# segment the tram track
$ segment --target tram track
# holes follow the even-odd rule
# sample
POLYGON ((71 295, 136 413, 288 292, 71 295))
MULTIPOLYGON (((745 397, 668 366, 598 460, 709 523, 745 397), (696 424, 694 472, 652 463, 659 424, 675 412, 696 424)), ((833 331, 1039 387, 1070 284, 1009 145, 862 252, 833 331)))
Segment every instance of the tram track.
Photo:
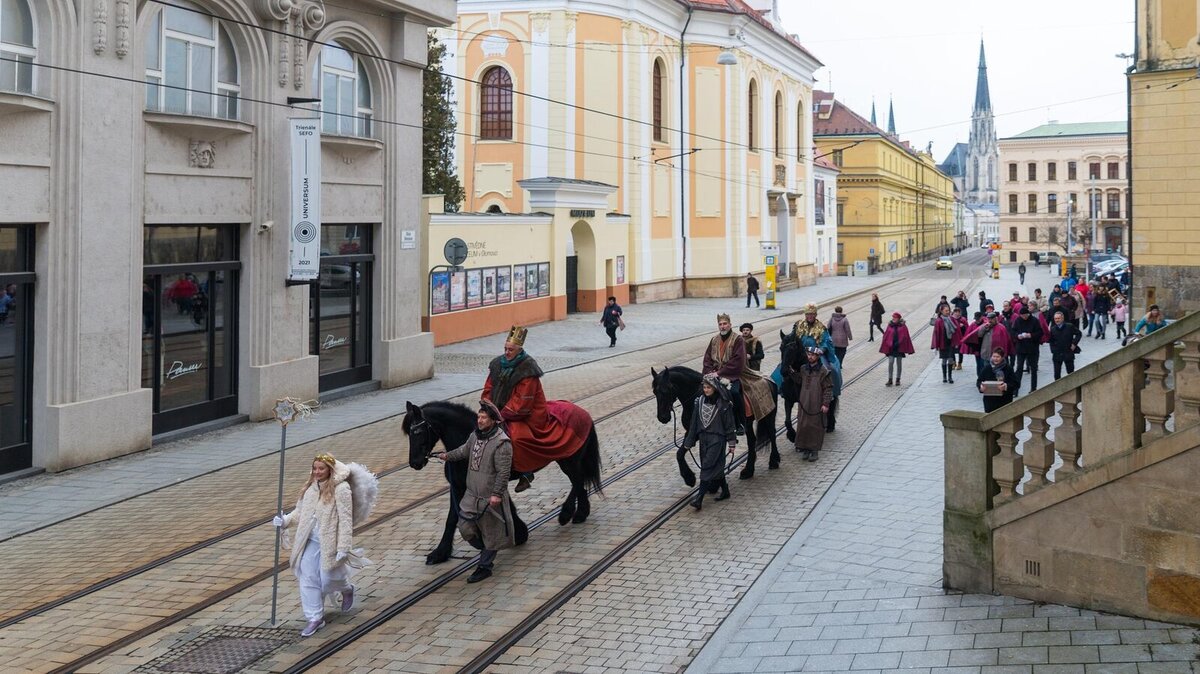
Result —
MULTIPOLYGON (((697 491, 691 489, 625 539, 549 599, 530 612, 528 616, 463 667, 460 672, 481 672, 602 574, 662 527, 684 508, 697 491)), ((337 636, 285 670, 286 674, 298 674, 309 670, 342 651, 366 635, 400 615, 471 569, 479 562, 478 555, 430 581, 416 591, 393 603, 367 621, 337 636)), ((672 440, 604 480, 605 487, 633 473, 676 448, 672 440)), ((843 391, 861 380, 887 361, 886 356, 876 359, 843 384, 843 391)), ((534 521, 529 527, 531 531, 554 519, 561 508, 555 508, 534 521)), ((749 452, 743 452, 726 468, 729 475, 746 461, 749 452)), ((911 336, 914 340, 931 328, 926 324, 911 336)), ((776 431, 777 439, 787 431, 785 426, 776 431)), ((961 274, 955 273, 954 284, 961 282, 961 274)), ((861 446, 852 452, 851 459, 860 450, 861 446)), ((855 346, 866 345, 865 341, 855 346)))
MULTIPOLYGON (((133 579, 178 560, 183 559, 258 528, 270 522, 271 514, 237 526, 222 533, 191 544, 52 600, 0 620, 0 630, 4 629, 133 579)), ((445 496, 449 492, 446 487, 404 504, 363 525, 362 531, 445 496)), ((589 394, 575 402, 580 403, 602 396, 610 395, 617 389, 636 384, 646 379, 644 374, 639 374, 604 390, 589 394)), ((640 398, 594 420, 597 424, 619 416, 652 400, 653 395, 640 398)), ((238 583, 214 595, 212 601, 200 602, 207 605, 220 601, 261 579, 261 574, 238 583)), ((877 289, 858 292, 826 301, 826 307, 841 301, 846 304, 864 302, 864 308, 869 306, 868 293, 879 291, 877 289)), ((902 284, 894 290, 900 294, 924 280, 900 277, 884 287, 902 284)), ((408 468, 407 460, 377 472, 378 477, 383 479, 408 468)), ((801 311, 797 310, 761 319, 760 324, 789 320, 801 311)), ((701 338, 705 335, 695 335, 644 349, 638 351, 675 346, 687 341, 701 338)), ((773 328, 769 335, 763 337, 764 348, 776 348, 779 342, 773 328)), ((190 606, 182 619, 206 607, 198 604, 193 611, 190 606)), ((404 417, 404 412, 373 423, 396 420, 404 417)), ((866 344, 865 340, 851 346, 848 353, 866 344)), ((288 449, 295 449, 314 442, 320 442, 319 438, 288 449)), ((467 398, 479 391, 474 391, 457 398, 467 398)), ((569 369, 575 366, 568 366, 554 371, 569 369)))
MULTIPOLYGON (((278 568, 268 568, 212 595, 204 600, 124 636, 58 668, 54 672, 70 672, 100 659, 252 587, 268 578, 277 570, 282 571, 288 567, 284 562, 278 568)), ((177 552, 62 599, 34 609, 40 614, 126 580, 175 560, 200 551, 207 547, 249 531, 268 522, 270 518, 263 518, 177 552)), ((448 490, 443 488, 401 506, 362 526, 355 532, 360 534, 446 495, 448 490)), ((651 454, 641 458, 610 477, 610 481, 616 481, 631 474, 674 448, 673 442, 664 445, 651 454)), ((398 613, 427 596, 469 567, 456 569, 431 582, 428 589, 410 596, 398 613)), ((640 398, 597 418, 597 423, 618 417, 655 399, 652 395, 640 398)), ((644 373, 621 383, 614 387, 585 396, 584 400, 612 393, 616 390, 645 380, 644 373)), ((864 307, 869 305, 866 295, 870 290, 853 294, 850 299, 837 299, 847 304, 865 301, 864 307)), ((763 325, 793 318, 799 312, 790 312, 759 321, 763 325)), ((530 528, 535 528, 556 517, 558 508, 534 521, 530 528)), ((386 477, 407 468, 407 464, 402 464, 380 472, 380 477, 386 477)), ((771 328, 771 335, 764 340, 764 346, 776 348, 779 340, 771 328)), ((896 289, 902 292, 924 281, 919 279, 896 289)), ((866 345, 860 341, 851 351, 866 345)), ((699 339, 705 335, 697 335, 686 339, 699 339)), ((18 621, 10 619, 5 625, 18 621)), ((909 280, 902 278, 893 283, 909 280)))

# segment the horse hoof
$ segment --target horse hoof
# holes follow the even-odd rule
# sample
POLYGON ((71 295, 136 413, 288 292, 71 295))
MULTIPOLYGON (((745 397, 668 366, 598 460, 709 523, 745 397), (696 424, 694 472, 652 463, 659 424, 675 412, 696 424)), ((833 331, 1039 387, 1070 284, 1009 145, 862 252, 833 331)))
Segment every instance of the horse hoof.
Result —
POLYGON ((795 431, 789 430, 788 430, 786 434, 787 437, 789 442, 795 442, 796 435, 795 431))
POLYGON ((754 475, 754 471, 749 469, 743 469, 739 474, 739 479, 744 480, 751 479, 754 475))
POLYGON ((780 466, 780 459, 772 458, 769 463, 769 470, 777 470, 780 466))
POLYGON ((562 511, 558 517, 559 524, 564 526, 571 520, 572 514, 562 511))
POLYGON ((572 517, 571 522, 577 524, 585 523, 588 519, 588 515, 582 512, 578 512, 572 517))
POLYGON ((686 485, 690 488, 696 486, 696 477, 693 473, 688 473, 681 476, 686 485))
POLYGON ((434 565, 443 563, 449 560, 449 554, 436 551, 427 554, 425 564, 428 565, 434 565))

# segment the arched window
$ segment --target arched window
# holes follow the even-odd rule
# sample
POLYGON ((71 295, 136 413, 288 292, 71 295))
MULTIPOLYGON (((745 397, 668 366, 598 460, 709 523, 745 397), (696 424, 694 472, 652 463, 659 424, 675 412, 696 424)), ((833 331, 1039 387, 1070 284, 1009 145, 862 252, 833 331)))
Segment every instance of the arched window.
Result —
POLYGON ((664 142, 663 115, 663 109, 665 78, 663 64, 661 59, 656 59, 654 63, 653 72, 653 139, 658 142, 664 142))
POLYGON ((199 8, 181 0, 159 10, 151 20, 146 42, 146 110, 232 119, 238 119, 240 87, 237 56, 230 36, 219 20, 200 12, 199 8))
POLYGON ((0 90, 27 93, 33 93, 33 63, 36 57, 36 48, 34 36, 34 25, 30 7, 25 0, 0 0, 0 58, 8 59, 0 62, 0 90))
POLYGON ((783 113, 784 109, 783 104, 783 97, 781 92, 777 92, 775 97, 774 114, 774 145, 776 157, 782 157, 783 141, 783 113))
POLYGON ((498 66, 493 66, 486 71, 481 80, 480 113, 480 138, 486 140, 513 140, 513 86, 511 77, 505 68, 498 66))
POLYGON ((326 45, 321 49, 316 70, 319 77, 319 90, 321 94, 322 128, 323 133, 346 136, 371 137, 373 112, 370 82, 360 58, 340 46, 326 45))
POLYGON ((755 130, 757 113, 758 86, 755 81, 751 80, 749 85, 748 96, 748 146, 751 151, 757 151, 755 130))

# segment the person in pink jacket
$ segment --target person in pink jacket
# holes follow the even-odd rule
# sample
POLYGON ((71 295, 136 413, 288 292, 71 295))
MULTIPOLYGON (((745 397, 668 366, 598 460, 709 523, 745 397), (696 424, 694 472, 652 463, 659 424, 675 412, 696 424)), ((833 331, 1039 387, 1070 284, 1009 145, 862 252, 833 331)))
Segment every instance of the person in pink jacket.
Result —
POLYGON ((999 315, 994 312, 989 312, 984 322, 971 328, 964 339, 968 342, 978 345, 976 356, 977 373, 981 376, 994 349, 1002 349, 1006 355, 1014 352, 1013 344, 1006 328, 999 320, 999 315), (979 354, 989 354, 986 357, 979 354))
POLYGON ((931 318, 929 323, 932 329, 931 348, 938 351, 941 364, 943 383, 953 383, 954 359, 954 354, 958 347, 961 339, 960 326, 958 322, 952 315, 950 304, 940 306, 940 313, 931 318))
POLYGON ((902 363, 904 357, 915 353, 907 326, 899 312, 894 312, 891 320, 885 328, 879 352, 888 357, 889 375, 886 386, 901 385, 902 363))
POLYGON ((1118 299, 1115 304, 1111 312, 1112 316, 1117 328, 1117 339, 1121 339, 1125 336, 1127 328, 1128 313, 1128 307, 1123 300, 1118 299))

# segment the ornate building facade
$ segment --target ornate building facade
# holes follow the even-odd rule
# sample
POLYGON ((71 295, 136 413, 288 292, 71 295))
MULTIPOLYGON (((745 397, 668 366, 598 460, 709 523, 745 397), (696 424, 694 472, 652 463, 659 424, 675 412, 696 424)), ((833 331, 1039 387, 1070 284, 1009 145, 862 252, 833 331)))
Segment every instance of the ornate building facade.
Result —
POLYGON ((0 329, 0 473, 32 467, 59 470, 147 448, 161 434, 270 415, 276 397, 309 399, 349 385, 394 386, 432 375, 432 337, 421 333, 419 298, 412 291, 423 279, 415 237, 419 229, 421 126, 420 92, 428 28, 453 22, 453 0, 347 0, 327 6, 322 0, 5 0, 0 9, 0 152, 0 277, 6 286, 0 329), (289 118, 321 116, 321 280, 310 285, 288 285, 290 190, 289 118))

